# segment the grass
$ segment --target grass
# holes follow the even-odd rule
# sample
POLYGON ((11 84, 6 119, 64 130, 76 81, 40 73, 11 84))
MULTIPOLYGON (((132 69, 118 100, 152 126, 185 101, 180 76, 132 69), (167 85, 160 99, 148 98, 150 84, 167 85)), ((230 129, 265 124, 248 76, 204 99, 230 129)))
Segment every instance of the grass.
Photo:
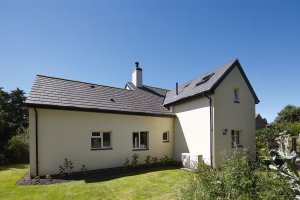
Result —
POLYGON ((16 185, 16 182, 26 174, 29 169, 28 165, 13 165, 9 166, 0 166, 0 199, 34 200, 36 199, 40 200, 45 199, 90 199, 88 200, 97 199, 176 199, 176 190, 178 187, 185 179, 188 175, 188 173, 179 169, 163 169, 159 171, 146 172, 138 175, 131 174, 128 176, 117 177, 110 179, 90 182, 80 181, 76 181, 65 183, 49 185, 42 185, 20 186, 16 185))

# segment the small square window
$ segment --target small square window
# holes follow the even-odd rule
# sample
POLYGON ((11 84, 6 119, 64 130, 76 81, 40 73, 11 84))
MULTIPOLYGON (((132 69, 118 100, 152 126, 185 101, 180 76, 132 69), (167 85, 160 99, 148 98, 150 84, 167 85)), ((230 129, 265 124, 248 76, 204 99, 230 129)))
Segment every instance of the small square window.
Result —
POLYGON ((169 132, 167 131, 165 132, 163 132, 163 137, 162 135, 163 139, 163 142, 169 142, 169 132))
POLYGON ((98 131, 100 132, 92 132, 91 141, 91 148, 92 150, 103 149, 110 149, 111 147, 111 132, 102 132, 98 131))
POLYGON ((240 89, 236 88, 234 90, 234 101, 235 103, 239 103, 240 102, 239 95, 239 90, 240 89))
POLYGON ((148 149, 148 132, 144 131, 145 132, 133 132, 132 138, 133 142, 133 149, 137 150, 140 149, 148 149))

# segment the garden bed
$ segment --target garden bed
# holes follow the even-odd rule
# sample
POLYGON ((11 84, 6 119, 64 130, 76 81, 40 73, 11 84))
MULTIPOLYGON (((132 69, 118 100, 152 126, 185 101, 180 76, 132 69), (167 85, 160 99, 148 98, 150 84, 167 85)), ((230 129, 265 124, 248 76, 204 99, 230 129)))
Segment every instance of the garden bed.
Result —
POLYGON ((98 182, 110 180, 127 176, 130 176, 140 174, 157 171, 172 169, 177 169, 181 167, 179 166, 174 165, 176 166, 144 166, 132 168, 126 168, 122 167, 105 169, 85 171, 84 173, 80 172, 75 172, 68 176, 61 176, 60 174, 52 175, 51 174, 51 177, 40 176, 42 177, 31 178, 29 172, 16 183, 19 185, 45 185, 61 183, 69 182, 74 181, 83 180, 88 183, 93 182, 98 182))

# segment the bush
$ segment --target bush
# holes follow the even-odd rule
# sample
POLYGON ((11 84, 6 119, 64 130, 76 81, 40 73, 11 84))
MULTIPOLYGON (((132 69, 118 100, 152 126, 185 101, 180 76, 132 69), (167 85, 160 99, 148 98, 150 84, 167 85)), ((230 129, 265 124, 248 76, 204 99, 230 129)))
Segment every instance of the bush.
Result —
POLYGON ((171 160, 168 156, 165 156, 161 158, 160 157, 159 161, 162 166, 167 166, 171 160))
POLYGON ((60 174, 62 177, 69 176, 73 173, 73 171, 74 165, 72 161, 67 158, 65 158, 62 166, 61 164, 59 167, 60 174))
POLYGON ((130 162, 128 156, 123 164, 124 169, 125 168, 129 168, 130 166, 130 162))
POLYGON ((151 164, 151 156, 147 155, 145 160, 145 164, 146 166, 150 166, 151 164))
POLYGON ((224 158, 224 168, 220 170, 213 169, 213 168, 204 164, 203 162, 199 164, 198 169, 191 176, 185 185, 181 187, 178 195, 180 199, 223 199, 221 200, 238 199, 248 200, 257 199, 274 199, 275 196, 278 199, 293 199, 295 196, 291 190, 288 187, 286 180, 272 178, 266 171, 260 171, 255 168, 256 165, 250 161, 250 157, 247 151, 241 152, 234 152, 231 158, 224 158))
POLYGON ((51 175, 47 174, 45 177, 46 179, 51 180, 52 180, 52 179, 51 175))
POLYGON ((218 173, 218 172, 209 166, 208 166, 202 162, 200 163, 199 164, 198 169, 189 177, 185 185, 182 186, 179 191, 179 199, 221 199, 225 197, 224 181, 219 179, 223 178, 218 173))
POLYGON ((152 156, 151 163, 153 165, 158 165, 159 160, 158 159, 158 158, 154 156, 153 158, 152 156))
POLYGON ((131 167, 137 167, 138 166, 138 162, 139 154, 136 154, 136 153, 132 155, 132 158, 131 167))
POLYGON ((227 194, 225 194, 231 198, 229 199, 239 199, 237 198, 246 199, 257 199, 256 183, 258 178, 255 174, 254 164, 250 161, 250 157, 247 151, 239 152, 235 151, 230 159, 224 159, 224 166, 223 173, 225 189, 227 194))
POLYGON ((81 173, 85 176, 87 176, 87 172, 88 170, 86 166, 87 165, 82 164, 84 165, 81 165, 81 173))
POLYGON ((279 178, 274 178, 274 173, 270 173, 269 171, 261 171, 256 173, 259 177, 257 181, 257 187, 256 185, 257 191, 257 199, 272 200, 277 199, 281 199, 290 200, 295 199, 295 195, 289 187, 289 185, 287 181, 279 178))
POLYGON ((25 163, 29 162, 29 136, 27 131, 26 131, 22 133, 19 133, 11 138, 8 143, 8 148, 9 152, 10 162, 15 163, 25 163))

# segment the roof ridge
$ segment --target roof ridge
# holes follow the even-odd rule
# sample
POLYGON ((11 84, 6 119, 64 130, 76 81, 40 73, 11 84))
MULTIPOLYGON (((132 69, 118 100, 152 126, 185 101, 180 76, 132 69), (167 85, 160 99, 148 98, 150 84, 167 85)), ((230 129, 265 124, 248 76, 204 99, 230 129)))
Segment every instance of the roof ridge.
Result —
POLYGON ((122 88, 110 86, 100 84, 88 82, 73 80, 64 78, 49 76, 37 74, 36 76, 49 78, 61 80, 73 82, 88 84, 92 85, 99 86, 107 87, 117 89, 129 91, 132 91, 130 90, 129 90, 122 88))
POLYGON ((166 89, 158 87, 147 85, 142 85, 145 86, 150 87, 158 89, 166 90, 167 91, 171 91, 168 89, 166 89))

